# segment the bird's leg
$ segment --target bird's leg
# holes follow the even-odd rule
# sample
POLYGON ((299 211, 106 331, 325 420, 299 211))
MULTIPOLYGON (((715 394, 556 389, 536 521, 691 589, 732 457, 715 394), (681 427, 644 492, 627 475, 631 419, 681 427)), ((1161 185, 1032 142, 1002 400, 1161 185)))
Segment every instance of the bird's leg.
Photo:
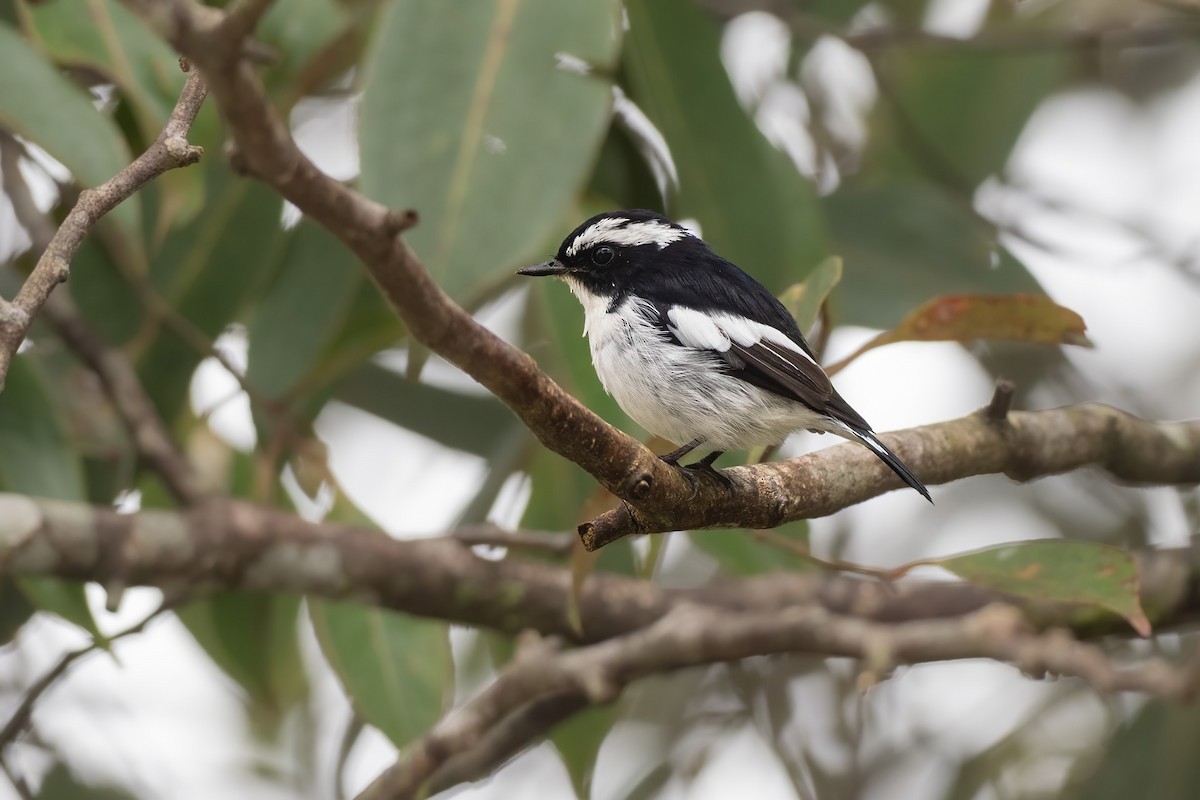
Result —
POLYGON ((686 468, 679 465, 677 461, 704 443, 704 438, 697 438, 666 454, 660 456, 660 460, 679 469, 681 475, 687 479, 691 486, 692 490, 689 500, 694 499, 699 490, 699 481, 695 475, 686 468))
POLYGON ((664 462, 676 466, 679 459, 686 455, 704 443, 704 438, 697 438, 684 445, 659 457, 664 462))
POLYGON ((685 466, 684 469, 691 471, 705 473, 715 478, 727 488, 733 488, 733 481, 718 470, 713 467, 714 461, 722 455, 724 451, 714 451, 697 462, 685 466))

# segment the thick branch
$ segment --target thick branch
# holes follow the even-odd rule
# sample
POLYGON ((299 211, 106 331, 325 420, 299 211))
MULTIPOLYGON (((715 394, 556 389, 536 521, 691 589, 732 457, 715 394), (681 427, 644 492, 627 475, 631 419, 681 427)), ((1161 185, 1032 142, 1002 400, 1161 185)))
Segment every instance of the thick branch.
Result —
MULTIPOLYGON (((532 725, 506 726, 512 747, 502 748, 487 740, 514 715, 527 722, 521 712, 553 699, 557 709, 612 702, 627 685, 640 678, 693 666, 769 654, 810 653, 858 658, 875 678, 899 666, 934 661, 983 657, 1014 665, 1027 673, 1080 677, 1102 692, 1138 691, 1161 697, 1189 700, 1196 690, 1194 673, 1151 659, 1127 668, 1117 668, 1100 647, 1079 643, 1060 631, 1033 635, 1019 612, 1009 607, 990 606, 962 618, 887 625, 834 614, 820 608, 790 608, 775 612, 738 613, 681 605, 647 629, 601 643, 560 653, 543 640, 518 651, 516 659, 479 696, 438 723, 429 734, 406 749, 397 763, 379 776, 357 800, 398 800, 422 796, 436 775, 453 757, 470 753, 482 744, 490 753, 503 754, 547 732, 532 725)), ((558 714, 541 715, 552 723, 558 714)))
MULTIPOLYGON (((975 475, 1001 473, 1021 481, 1096 465, 1121 481, 1134 484, 1192 484, 1200 482, 1200 421, 1153 423, 1101 404, 1085 404, 1034 412, 1010 412, 1002 422, 989 419, 986 410, 965 418, 883 435, 884 441, 928 484, 940 484, 975 475)), ((866 449, 845 443, 795 460, 725 470, 736 483, 735 491, 702 493, 693 501, 657 514, 642 506, 631 513, 624 505, 580 526, 580 534, 587 549, 595 549, 630 534, 715 527, 771 528, 793 520, 825 516, 903 485, 896 477, 866 449)))
MULTIPOLYGON (((291 514, 238 502, 213 501, 189 510, 119 514, 110 508, 0 494, 0 577, 49 576, 111 584, 156 586, 173 593, 219 588, 308 594, 335 599, 348 599, 414 614, 516 633, 526 628, 580 642, 601 641, 649 626, 678 604, 691 603, 738 611, 770 611, 792 607, 820 607, 832 613, 891 623, 962 616, 1006 597, 964 584, 904 580, 893 584, 843 575, 780 573, 683 590, 665 590, 649 582, 603 573, 591 574, 578 596, 580 631, 571 623, 572 579, 568 568, 510 558, 498 562, 481 558, 452 537, 430 540, 397 541, 370 529, 344 525, 308 523, 291 514)), ((1185 550, 1151 551, 1139 555, 1142 601, 1156 629, 1193 620, 1200 610, 1200 545, 1185 550)), ((1129 634, 1128 623, 1115 615, 1092 608, 1011 600, 1038 627, 1069 627, 1080 635, 1129 634)))
POLYGON ((171 169, 195 163, 201 157, 201 149, 188 144, 186 135, 206 95, 206 86, 198 73, 188 77, 181 95, 164 128, 154 143, 139 157, 99 187, 85 190, 53 237, 14 299, 0 306, 0 389, 7 374, 11 360, 26 336, 33 319, 55 287, 67 279, 71 262, 84 237, 97 221, 155 177, 171 169))

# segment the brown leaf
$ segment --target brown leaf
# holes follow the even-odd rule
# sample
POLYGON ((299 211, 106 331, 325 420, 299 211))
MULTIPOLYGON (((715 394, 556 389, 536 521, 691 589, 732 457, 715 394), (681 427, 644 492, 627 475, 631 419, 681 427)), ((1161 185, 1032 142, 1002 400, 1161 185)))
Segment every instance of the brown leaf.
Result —
POLYGON ((950 295, 934 298, 912 312, 895 328, 880 334, 843 360, 827 367, 827 372, 833 374, 867 351, 888 344, 905 341, 953 341, 1000 340, 1047 344, 1068 344, 1086 347, 1093 346, 1085 334, 1086 326, 1079 314, 1055 303, 1046 295, 1016 294, 1004 296, 982 295, 950 295))

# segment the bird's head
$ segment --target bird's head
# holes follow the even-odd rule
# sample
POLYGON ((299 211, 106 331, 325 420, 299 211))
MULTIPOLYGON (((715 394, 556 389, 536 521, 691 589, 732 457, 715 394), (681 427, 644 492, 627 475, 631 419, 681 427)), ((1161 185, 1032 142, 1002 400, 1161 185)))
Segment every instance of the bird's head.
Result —
POLYGON ((530 276, 558 276, 566 278, 573 288, 604 296, 613 296, 627 290, 632 280, 652 280, 655 274, 672 268, 673 264, 685 261, 674 257, 694 248, 706 249, 703 242, 686 229, 658 213, 645 210, 623 210, 599 214, 585 221, 563 240, 555 259, 519 270, 518 274, 530 276))

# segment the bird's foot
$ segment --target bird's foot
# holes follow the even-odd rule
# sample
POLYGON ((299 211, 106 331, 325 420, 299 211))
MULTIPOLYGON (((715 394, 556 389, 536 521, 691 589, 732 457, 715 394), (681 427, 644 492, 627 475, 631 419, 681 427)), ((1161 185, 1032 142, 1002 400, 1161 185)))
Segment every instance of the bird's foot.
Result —
POLYGON ((706 459, 689 465, 684 466, 685 474, 690 476, 692 480, 697 480, 697 474, 705 474, 711 477, 721 484, 727 489, 732 489, 734 485, 733 481, 721 471, 713 467, 710 461, 706 459))

